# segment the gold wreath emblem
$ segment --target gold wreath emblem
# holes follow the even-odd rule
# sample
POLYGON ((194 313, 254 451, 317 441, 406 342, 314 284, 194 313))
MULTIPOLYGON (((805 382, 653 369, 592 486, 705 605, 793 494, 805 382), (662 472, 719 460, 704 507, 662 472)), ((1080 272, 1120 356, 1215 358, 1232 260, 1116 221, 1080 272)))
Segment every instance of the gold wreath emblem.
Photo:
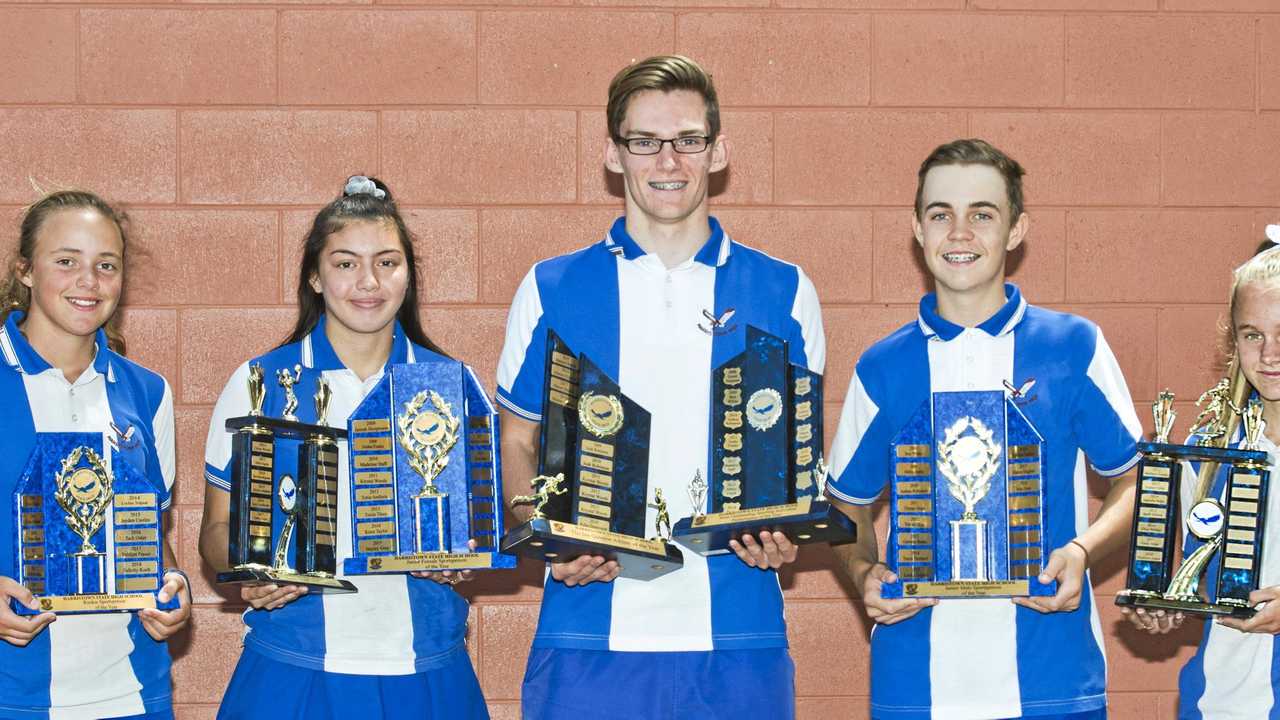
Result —
POLYGON ((964 507, 964 519, 977 519, 973 508, 990 491, 991 480, 999 469, 1002 457, 1001 446, 993 441, 994 432, 976 418, 967 416, 959 419, 946 430, 944 439, 938 446, 938 468, 947 481, 950 492, 964 507))
POLYGON ((579 418, 580 424, 597 437, 604 438, 611 436, 616 433, 622 428, 624 420, 623 408, 619 399, 612 395, 600 395, 590 392, 586 392, 579 398, 579 418))
POLYGON ((65 522, 82 541, 81 554, 93 554, 97 551, 90 539, 101 528, 105 520, 106 511, 114 498, 113 479, 102 458, 90 447, 80 446, 73 449, 62 461, 60 471, 56 474, 54 499, 63 510, 65 522), (87 462, 89 467, 77 467, 83 457, 87 462))
POLYGON ((417 497, 427 497, 440 492, 433 482, 448 464, 450 452, 459 440, 460 418, 452 413, 451 405, 435 390, 428 389, 421 391, 405 404, 404 411, 397 418, 397 440, 407 454, 411 468, 424 479, 424 485, 417 497), (429 399, 431 403, 431 409, 423 409, 429 399))

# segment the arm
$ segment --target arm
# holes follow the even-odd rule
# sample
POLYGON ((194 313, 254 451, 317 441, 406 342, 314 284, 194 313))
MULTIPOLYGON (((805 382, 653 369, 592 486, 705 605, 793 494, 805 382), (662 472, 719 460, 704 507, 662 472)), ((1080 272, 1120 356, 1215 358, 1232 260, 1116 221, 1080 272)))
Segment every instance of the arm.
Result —
MULTIPOLYGON (((503 491, 506 498, 530 494, 532 490, 531 481, 537 474, 537 453, 540 425, 510 412, 505 407, 500 409, 502 428, 501 444, 503 464, 503 491)), ((550 563, 552 577, 570 587, 597 581, 608 582, 616 578, 620 568, 617 562, 598 555, 583 555, 570 561, 561 563, 550 563)))
POLYGON ((1043 612, 1074 611, 1079 605, 1084 583, 1084 576, 1089 564, 1117 549, 1125 547, 1133 508, 1135 479, 1132 473, 1126 473, 1114 481, 1095 520, 1086 531, 1066 544, 1052 551, 1038 578, 1039 583, 1048 584, 1056 580, 1059 584, 1056 594, 1051 597, 1036 597, 1014 598, 1014 603, 1043 612))
POLYGON ((176 597, 180 606, 168 612, 156 608, 144 609, 139 612, 139 620, 149 635, 156 641, 164 641, 182 630, 190 620, 192 600, 186 576, 177 570, 178 564, 169 542, 166 538, 162 544, 162 551, 166 572, 164 578, 165 582, 157 596, 157 601, 164 602, 176 597))
MULTIPOLYGON (((229 571, 229 520, 230 512, 229 493, 211 485, 206 485, 204 509, 199 540, 200 553, 205 562, 217 572, 229 571)), ((240 590, 241 598, 255 609, 276 609, 307 593, 306 586, 266 584, 257 586, 243 585, 240 590)))
POLYGON ((884 563, 880 562, 870 505, 857 505, 830 498, 830 502, 852 520, 856 524, 858 537, 855 543, 832 546, 841 570, 853 583, 865 606, 868 616, 874 621, 881 624, 893 624, 911 617, 925 607, 936 605, 937 599, 886 599, 881 596, 882 583, 897 581, 897 577, 884 563))

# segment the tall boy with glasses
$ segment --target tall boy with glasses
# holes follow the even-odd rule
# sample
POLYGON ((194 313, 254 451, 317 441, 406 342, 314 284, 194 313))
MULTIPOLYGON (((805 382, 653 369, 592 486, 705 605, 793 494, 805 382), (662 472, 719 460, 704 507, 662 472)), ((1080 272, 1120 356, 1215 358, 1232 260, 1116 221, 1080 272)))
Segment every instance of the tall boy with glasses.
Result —
MULTIPOLYGON (((686 489, 696 471, 707 477, 711 370, 743 350, 748 323, 788 340, 792 361, 822 372, 826 346, 814 286, 799 268, 732 241, 708 211, 708 178, 728 165, 729 146, 720 131, 718 101, 709 75, 693 61, 676 55, 648 58, 621 71, 610 84, 605 167, 624 176, 625 211, 600 241, 577 252, 536 263, 515 293, 498 372, 498 398, 503 407, 504 486, 508 494, 526 494, 535 475, 547 330, 554 330, 576 352, 588 355, 652 416, 648 484, 664 493, 675 519, 694 514, 686 489)), ((526 720, 600 718, 630 719, 768 717, 786 719, 794 716, 794 668, 788 653, 781 593, 775 569, 795 559, 797 550, 781 533, 762 533, 733 542, 734 554, 704 558, 686 549, 682 569, 646 583, 618 577, 618 563, 593 555, 550 565, 539 623, 523 684, 523 710, 526 720)))

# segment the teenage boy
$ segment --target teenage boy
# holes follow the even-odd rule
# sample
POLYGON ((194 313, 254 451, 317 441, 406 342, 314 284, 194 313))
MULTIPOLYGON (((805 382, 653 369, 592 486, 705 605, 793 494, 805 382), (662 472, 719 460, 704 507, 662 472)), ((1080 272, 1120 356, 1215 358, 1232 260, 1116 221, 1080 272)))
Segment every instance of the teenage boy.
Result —
POLYGON ((876 626, 872 638, 871 716, 881 718, 1105 717, 1105 669, 1100 624, 1085 572, 1091 563, 1126 542, 1134 483, 1129 475, 1115 480, 1093 525, 1087 519, 1086 459, 1103 477, 1120 478, 1136 463, 1140 425, 1118 364, 1099 329, 1086 319, 1029 305, 1017 287, 1005 282, 1006 255, 1023 242, 1030 224, 1022 200, 1022 167, 1004 153, 982 140, 958 140, 938 147, 920 166, 913 221, 914 234, 936 287, 920 301, 918 319, 871 346, 857 362, 832 450, 832 476, 826 492, 860 527, 871 527, 871 504, 888 484, 891 441, 934 392, 1003 389, 1044 437, 1045 531, 1052 551, 1035 583, 1059 583, 1055 596, 1006 599, 884 599, 880 586, 898 579, 879 558, 874 532, 859 532, 858 543, 835 548, 876 626))
MULTIPOLYGON (((609 87, 604 165, 624 180, 625 212, 596 244, 534 265, 516 292, 498 371, 498 398, 503 407, 504 487, 509 496, 528 493, 535 475, 547 331, 554 330, 575 353, 586 354, 652 415, 648 485, 667 497, 671 518, 693 514, 686 487, 697 471, 707 476, 711 370, 743 350, 748 323, 788 340, 792 361, 822 371, 825 345, 816 291, 799 268, 732 241, 708 211, 709 178, 727 166, 730 147, 721 132, 718 103, 710 76, 692 60, 677 56, 652 57, 621 70, 609 87)), ((796 548, 780 533, 765 532, 733 542, 734 554, 704 558, 685 548, 683 568, 649 582, 618 578, 618 563, 594 555, 549 565, 539 622, 523 685, 523 713, 527 720, 609 717, 618 719, 794 717, 794 668, 788 653, 781 592, 775 570, 796 558, 796 548)))

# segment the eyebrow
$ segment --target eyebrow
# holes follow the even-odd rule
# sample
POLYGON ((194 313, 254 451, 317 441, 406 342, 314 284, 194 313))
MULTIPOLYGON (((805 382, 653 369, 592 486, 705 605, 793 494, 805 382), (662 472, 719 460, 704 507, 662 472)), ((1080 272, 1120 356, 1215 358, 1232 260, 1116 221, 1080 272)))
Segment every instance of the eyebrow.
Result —
MULTIPOLYGON (((359 257, 359 253, 343 248, 336 248, 329 251, 329 255, 344 254, 359 257)), ((404 254, 402 249, 398 248, 388 248, 374 253, 375 256, 379 256, 389 254, 404 254)))
MULTIPOLYGON (((977 201, 967 206, 970 208, 989 208, 999 211, 1000 208, 998 204, 988 201, 977 201)), ((937 207, 950 210, 954 207, 949 203, 940 201, 936 201, 924 207, 926 212, 931 209, 937 207)))
MULTIPOLYGON (((708 134, 706 130, 702 129, 688 129, 677 132, 676 137, 682 137, 693 136, 702 137, 708 134)), ((641 130, 631 130, 625 136, 629 138, 634 137, 657 138, 658 136, 656 132, 641 130)))

